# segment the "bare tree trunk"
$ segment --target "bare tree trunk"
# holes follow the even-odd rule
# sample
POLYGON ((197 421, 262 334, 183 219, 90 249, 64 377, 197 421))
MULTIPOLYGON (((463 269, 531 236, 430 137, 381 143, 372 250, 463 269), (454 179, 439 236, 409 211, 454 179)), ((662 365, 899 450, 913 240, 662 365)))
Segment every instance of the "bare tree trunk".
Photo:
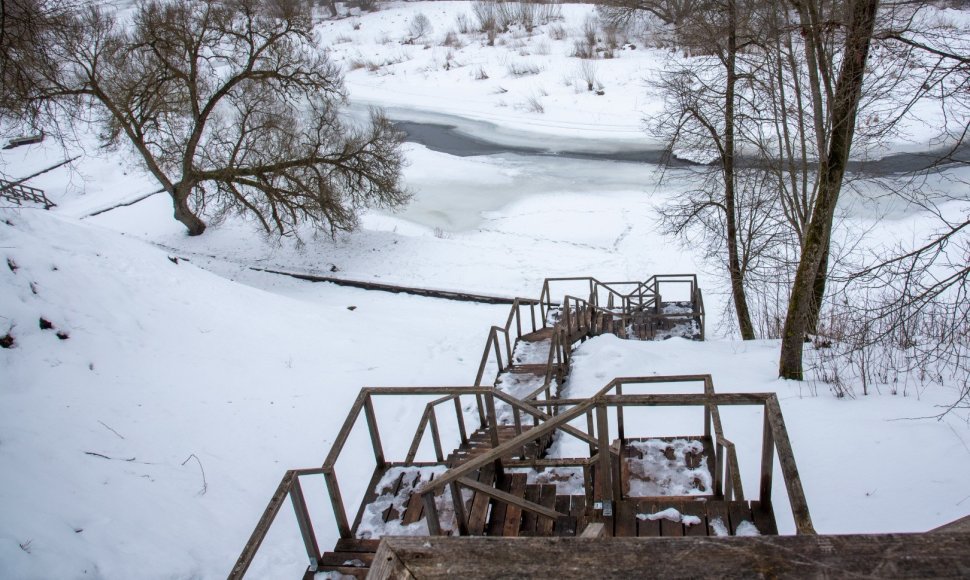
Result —
POLYGON ((783 335, 778 374, 784 379, 803 380, 803 342, 809 322, 821 264, 827 255, 834 215, 851 146, 863 81, 879 0, 852 0, 846 8, 849 21, 845 41, 845 50, 839 78, 836 84, 832 109, 831 137, 826 157, 821 160, 819 171, 819 190, 812 216, 806 230, 805 243, 793 285, 783 335))
POLYGON ((191 186, 183 183, 175 184, 174 191, 170 191, 173 200, 174 210, 174 217, 186 227, 190 236, 194 236, 201 235, 206 230, 206 225, 195 213, 189 205, 188 201, 191 190, 191 186))
POLYGON ((810 309, 806 326, 806 332, 812 334, 816 334, 821 311, 821 307, 824 297, 827 279, 829 254, 829 243, 826 243, 824 251, 817 271, 813 288, 813 297, 810 305, 810 309))
POLYGON ((743 284, 743 274, 740 263, 737 239, 737 218, 735 188, 736 181, 735 172, 735 94, 737 79, 736 63, 737 47, 737 12, 735 0, 727 0, 728 42, 726 58, 725 127, 723 161, 722 159, 725 185, 725 194, 726 232, 731 289, 740 331, 743 340, 753 340, 755 336, 743 284))

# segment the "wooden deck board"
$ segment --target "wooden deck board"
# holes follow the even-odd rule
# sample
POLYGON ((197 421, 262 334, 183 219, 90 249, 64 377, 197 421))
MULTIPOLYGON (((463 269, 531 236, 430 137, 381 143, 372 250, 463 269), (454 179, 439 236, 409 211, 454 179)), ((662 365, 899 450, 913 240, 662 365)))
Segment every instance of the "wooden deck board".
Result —
MULTIPOLYGON (((576 520, 575 516, 567 515, 557 519, 554 523, 553 528, 553 535, 560 536, 571 536, 576 534, 576 520)), ((558 512, 566 514, 570 514, 571 496, 562 495, 556 496, 554 508, 558 512)))
MULTIPOLYGON (((544 484, 540 486, 540 495, 538 503, 543 506, 551 509, 555 509, 557 498, 557 490, 555 484, 544 484)), ((538 517, 536 527, 536 535, 541 536, 553 536, 555 520, 545 517, 538 517)))
POLYGON ((706 506, 708 515, 708 535, 713 537, 718 535, 715 530, 716 521, 719 520, 724 527, 730 534, 731 528, 729 513, 727 503, 723 501, 708 501, 706 506))
MULTIPOLYGON (((486 525, 488 535, 495 536, 499 536, 503 535, 505 516, 507 509, 507 503, 491 500, 492 508, 488 517, 488 522, 486 525)), ((495 487, 506 492, 510 492, 511 479, 507 473, 503 480, 495 487)))
MULTIPOLYGON (((522 523, 519 535, 526 536, 532 536, 536 535, 537 515, 531 512, 523 510, 522 515, 522 523)), ((539 503, 540 495, 540 489, 539 485, 533 484, 527 484, 525 492, 524 499, 533 503, 539 503)))
POLYGON ((763 504, 758 501, 751 501, 751 507, 752 515, 754 519, 754 523, 762 535, 777 535, 778 533, 776 521, 770 504, 763 504))
MULTIPOLYGON (((642 519, 637 518, 637 523, 638 529, 636 534, 640 537, 659 537, 661 534, 660 522, 656 520, 642 519)), ((636 513, 649 514, 658 512, 656 501, 641 499, 636 502, 636 513)))
MULTIPOLYGON (((522 509, 513 505, 507 505, 503 530, 501 535, 508 537, 513 537, 518 536, 522 520, 522 509)), ((511 483, 509 492, 517 497, 524 497, 526 489, 527 475, 523 473, 514 473, 509 476, 511 483)))
POLYGON ((688 525, 684 524, 684 535, 689 536, 708 536, 708 531, 706 502, 696 501, 685 502, 680 510, 683 515, 690 515, 700 518, 700 523, 693 525, 688 525))
MULTIPOLYGON (((484 532, 488 514, 488 510, 490 502, 490 498, 484 494, 476 493, 473 497, 470 508, 468 511, 468 527, 470 535, 482 535, 484 532)), ((494 484, 494 468, 492 464, 486 464, 479 472, 478 482, 490 485, 494 484)))

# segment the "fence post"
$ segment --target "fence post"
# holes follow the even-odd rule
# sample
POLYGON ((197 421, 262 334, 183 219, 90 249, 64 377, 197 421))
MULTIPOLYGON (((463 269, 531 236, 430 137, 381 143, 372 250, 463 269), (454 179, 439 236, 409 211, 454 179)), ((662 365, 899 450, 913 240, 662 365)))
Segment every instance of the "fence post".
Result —
POLYGON ((321 554, 308 512, 301 484, 298 475, 293 479, 290 495, 291 500, 306 550, 310 563, 309 570, 316 571, 318 567, 321 554))
POLYGON ((378 468, 382 468, 386 465, 375 413, 371 396, 368 394, 365 400, 364 406, 366 419, 371 438, 375 456, 376 463, 378 468))
POLYGON ((604 513, 609 502, 609 512, 612 513, 613 490, 612 479, 612 461, 610 450, 607 408, 605 402, 601 401, 596 404, 597 426, 599 445, 599 465, 597 471, 597 475, 599 479, 600 495, 598 499, 604 502, 604 513))
POLYGON ((349 524, 336 477, 332 467, 324 472, 324 476, 333 508, 338 529, 341 538, 352 538, 352 532, 349 524))

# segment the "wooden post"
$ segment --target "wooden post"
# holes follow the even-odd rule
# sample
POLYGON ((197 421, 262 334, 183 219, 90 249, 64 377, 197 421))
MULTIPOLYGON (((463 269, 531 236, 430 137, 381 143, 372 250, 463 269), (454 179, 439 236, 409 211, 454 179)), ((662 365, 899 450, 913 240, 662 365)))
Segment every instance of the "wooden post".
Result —
POLYGON ((293 478, 290 494, 290 497, 307 554, 310 562, 309 569, 315 571, 318 566, 321 554, 308 512, 301 484, 300 485, 299 476, 293 478))
MULTIPOLYGON (((487 424, 482 395, 480 393, 476 393, 476 397, 477 409, 480 421, 480 427, 485 428, 487 424)), ((487 355, 487 349, 486 352, 487 355)))
MULTIPOLYGON (((621 447, 624 443, 625 437, 623 412, 623 408, 621 404, 616 405, 616 412, 618 431, 618 437, 620 441, 621 447)), ((618 396, 622 395, 622 383, 618 382, 616 385, 616 393, 618 396)))
POLYGON ((349 524, 334 470, 332 468, 324 471, 324 476, 333 508, 338 529, 341 538, 352 538, 352 532, 349 524))
POLYGON ((468 441, 466 428, 463 414, 463 410, 461 406, 460 395, 455 395, 453 399, 456 413, 461 442, 463 445, 467 445, 468 441))
POLYGON ((467 518, 460 488, 456 479, 449 484, 452 496, 456 520, 459 535, 465 536, 469 535, 467 524, 467 518))
POLYGON ((426 428, 430 416, 431 404, 429 403, 426 407, 419 422, 418 427, 412 440, 412 443, 406 456, 405 461, 406 464, 410 464, 414 461, 426 428))
MULTIPOLYGON (((495 408, 494 395, 490 392, 485 395, 490 438, 493 449, 499 447, 500 443, 497 427, 497 418, 495 408)), ((501 458, 496 458, 494 463, 496 479, 501 481, 504 476, 504 471, 502 467, 501 458)))
POLYGON ((499 374, 505 370, 502 359, 500 346, 496 329, 498 327, 493 327, 491 333, 491 337, 493 341, 494 348, 494 352, 497 359, 498 367, 499 374))
MULTIPOLYGON (((612 464, 610 450, 608 422, 607 409, 605 403, 601 401, 596 405, 597 425, 599 444, 599 465, 597 471, 597 475, 599 479, 599 486, 601 497, 596 498, 604 502, 604 511, 606 502, 612 503, 613 499, 612 494, 613 489, 612 480, 612 464)), ((612 511, 612 505, 610 505, 610 511, 612 511)))
POLYGON ((425 515, 430 535, 437 536, 443 535, 442 534, 439 517, 435 501, 434 491, 430 490, 423 494, 423 499, 425 506, 425 515))
POLYGON ((364 407, 366 419, 370 433, 376 461, 378 467, 385 467, 385 461, 375 413, 373 406, 373 401, 369 393, 365 400, 364 407))
POLYGON ((432 438, 437 461, 441 462, 444 461, 444 457, 437 421, 435 408, 432 406, 430 410, 430 425, 432 434, 432 438))
POLYGON ((569 305, 569 299, 570 298, 566 297, 563 304, 564 312, 564 317, 565 325, 567 332, 571 334, 572 331, 571 316, 569 305))
POLYGON ((715 451, 714 481, 713 485, 715 495, 725 499, 724 491, 724 477, 723 475, 725 463, 724 458, 724 447, 720 442, 716 442, 715 451))
POLYGON ((759 500, 764 506, 771 506, 771 499, 773 472, 774 450, 774 443, 768 413, 767 406, 765 406, 763 434, 761 470, 761 475, 759 493, 759 500))
POLYGON ((800 479, 777 396, 772 393, 765 400, 766 415, 770 423, 772 433, 778 452, 778 456, 785 482, 798 534, 815 534, 815 532, 800 479))
MULTIPOLYGON (((596 433, 593 420, 592 409, 587 410, 586 416, 587 422, 587 431, 589 435, 595 437, 596 433)), ((592 442, 589 442, 589 453, 591 457, 595 454, 596 450, 592 442)))

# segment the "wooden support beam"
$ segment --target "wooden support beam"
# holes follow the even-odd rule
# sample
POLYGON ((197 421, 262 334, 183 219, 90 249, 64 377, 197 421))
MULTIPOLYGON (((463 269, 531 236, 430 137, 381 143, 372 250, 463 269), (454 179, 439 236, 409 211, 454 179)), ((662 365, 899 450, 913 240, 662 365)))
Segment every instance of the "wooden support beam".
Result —
POLYGON ((771 394, 765 402, 765 414, 770 425, 782 472, 785 482, 798 534, 815 534, 804 491, 802 487, 789 438, 776 394, 771 394))
POLYGON ((387 537, 382 540, 370 578, 412 578, 433 579, 456 578, 553 578, 584 577, 593 572, 597 578, 639 578, 647 575, 660 578, 763 577, 792 579, 846 577, 883 578, 965 578, 970 572, 970 533, 954 534, 907 534, 816 536, 625 538, 509 538, 493 537, 455 538, 387 537))
POLYGON ((556 519, 567 515, 545 507, 539 504, 525 500, 509 493, 473 480, 469 478, 462 478, 457 481, 462 485, 493 498, 524 510, 538 514, 549 518, 556 519))

